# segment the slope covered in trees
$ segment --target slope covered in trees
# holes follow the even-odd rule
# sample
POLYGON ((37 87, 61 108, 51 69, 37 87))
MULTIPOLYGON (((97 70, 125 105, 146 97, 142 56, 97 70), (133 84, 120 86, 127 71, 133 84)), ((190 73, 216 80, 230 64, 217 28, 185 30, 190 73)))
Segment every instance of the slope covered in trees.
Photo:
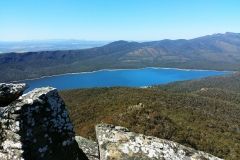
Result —
MULTIPOLYGON (((210 96, 203 93, 184 93, 170 93, 155 89, 124 88, 122 87, 113 87, 109 88, 78 89, 60 92, 60 96, 64 99, 68 108, 69 114, 77 134, 91 139, 95 139, 94 129, 94 125, 103 122, 124 126, 135 132, 141 133, 175 141, 187 146, 210 153, 223 158, 240 158, 240 136, 239 132, 240 116, 240 99, 238 93, 230 92, 231 97, 226 98, 210 96), (230 101, 228 99, 235 99, 230 101)), ((219 93, 224 92, 220 90, 219 93)))
POLYGON ((165 91, 176 93, 187 93, 199 90, 203 88, 219 88, 223 89, 230 90, 240 93, 240 72, 236 72, 236 73, 228 75, 208 77, 206 78, 199 79, 187 81, 182 81, 165 84, 161 85, 156 85, 152 87, 154 87, 162 90, 165 91))
POLYGON ((34 78, 38 78, 44 76, 48 76, 67 73, 93 71, 103 69, 127 69, 149 67, 166 67, 173 68, 196 69, 227 70, 236 71, 240 71, 240 33, 227 33, 225 34, 216 34, 197 38, 189 40, 165 40, 150 42, 139 43, 135 42, 117 41, 101 47, 82 50, 47 51, 21 53, 23 54, 16 53, 0 54, 0 82, 6 82, 34 78))
MULTIPOLYGON (((232 76, 217 76, 219 88, 208 88, 209 86, 202 85, 200 89, 191 89, 187 92, 179 91, 175 93, 163 91, 155 87, 147 88, 133 88, 119 87, 101 88, 79 89, 60 91, 59 93, 66 103, 69 113, 77 135, 80 135, 91 139, 95 139, 94 126, 95 124, 103 122, 124 126, 135 132, 141 133, 175 141, 181 144, 195 148, 226 159, 240 159, 240 116, 240 92, 233 87, 224 85, 226 81, 231 81, 232 76), (221 89, 221 83, 223 84, 221 89)), ((234 81, 233 86, 240 86, 240 81, 234 81)), ((239 78, 239 74, 234 74, 235 78, 239 78)), ((195 81, 187 81, 183 83, 192 83, 195 81)), ((205 83, 205 78, 201 80, 205 83)))

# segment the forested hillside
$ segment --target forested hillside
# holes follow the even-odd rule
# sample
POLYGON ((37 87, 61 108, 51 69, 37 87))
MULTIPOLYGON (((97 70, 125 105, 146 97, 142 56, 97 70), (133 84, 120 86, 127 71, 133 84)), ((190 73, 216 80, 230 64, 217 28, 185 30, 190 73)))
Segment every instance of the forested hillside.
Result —
POLYGON ((176 93, 187 93, 199 90, 203 88, 220 88, 228 90, 231 90, 240 93, 240 72, 235 72, 237 73, 232 73, 234 74, 219 76, 221 77, 216 76, 193 80, 187 81, 182 81, 165 84, 161 85, 158 85, 152 86, 165 91, 176 93))
POLYGON ((0 72, 2 76, 0 78, 0 82, 6 82, 16 80, 20 80, 32 78, 38 78, 44 76, 49 76, 58 74, 78 72, 91 71, 107 68, 111 66, 115 65, 115 59, 122 54, 136 47, 137 43, 132 42, 132 43, 123 42, 119 41, 102 47, 93 48, 84 50, 56 51, 29 52, 21 54, 16 53, 0 54, 0 72))
MULTIPOLYGON (((186 92, 184 87, 177 90, 178 94, 164 91, 155 87, 147 88, 134 88, 118 87, 102 88, 80 89, 61 91, 59 93, 66 103, 73 124, 77 135, 80 135, 95 140, 94 125, 101 122, 111 123, 115 125, 120 125, 128 128, 132 131, 167 139, 201 150, 226 159, 240 159, 240 108, 240 90, 236 90, 235 87, 240 85, 240 81, 231 81, 239 78, 239 74, 234 74, 231 76, 218 76, 216 82, 219 88, 209 88, 208 83, 209 81, 205 79, 198 80, 203 88, 196 88, 190 89, 186 92), (228 85, 224 84, 229 81, 228 85)), ((185 85, 190 84, 190 88, 194 86, 192 83, 196 84, 195 80, 183 82, 185 85)), ((179 82, 176 82, 177 86, 179 86, 179 82)), ((174 86, 173 82, 170 86, 174 86)))
POLYGON ((227 33, 225 34, 216 34, 188 40, 165 40, 150 42, 136 43, 138 42, 117 41, 101 47, 82 50, 47 51, 38 52, 16 53, 0 54, 0 82, 7 82, 41 77, 67 73, 93 71, 103 69, 126 69, 150 67, 167 67, 172 68, 195 69, 227 70, 236 71, 240 71, 240 33, 227 33))

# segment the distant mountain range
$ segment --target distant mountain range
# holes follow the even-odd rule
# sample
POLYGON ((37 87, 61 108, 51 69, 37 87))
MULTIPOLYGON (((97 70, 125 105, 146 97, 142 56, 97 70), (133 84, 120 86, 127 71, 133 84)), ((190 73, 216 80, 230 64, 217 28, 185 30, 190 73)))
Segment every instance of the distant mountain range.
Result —
POLYGON ((215 34, 201 37, 189 40, 179 39, 181 40, 165 40, 140 43, 136 42, 118 41, 110 43, 101 47, 97 47, 88 49, 74 50, 43 51, 33 52, 27 52, 22 54, 16 53, 0 54, 0 74, 2 75, 0 78, 0 82, 7 82, 16 80, 20 80, 32 78, 37 78, 43 76, 49 76, 59 74, 78 72, 91 71, 102 69, 117 69, 124 68, 128 69, 132 68, 155 67, 183 68, 186 69, 200 69, 225 70, 240 71, 240 33, 232 33, 228 32, 224 34, 215 34))
POLYGON ((5 53, 16 52, 21 53, 37 51, 41 51, 60 50, 67 50, 84 49, 89 48, 102 46, 110 42, 111 41, 92 41, 80 40, 70 39, 66 40, 62 39, 53 39, 51 40, 28 40, 22 41, 10 42, 0 41, 0 53, 5 53))

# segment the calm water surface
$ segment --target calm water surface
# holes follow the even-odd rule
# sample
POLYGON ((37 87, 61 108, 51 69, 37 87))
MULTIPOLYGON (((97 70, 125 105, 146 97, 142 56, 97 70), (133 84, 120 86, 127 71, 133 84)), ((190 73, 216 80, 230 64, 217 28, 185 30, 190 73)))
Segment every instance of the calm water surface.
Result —
POLYGON ((139 87, 148 86, 156 84, 163 84, 176 81, 187 80, 219 75, 228 74, 233 73, 226 71, 222 72, 218 71, 200 70, 186 70, 174 69, 152 68, 143 68, 145 69, 127 70, 102 70, 94 72, 74 74, 60 75, 58 76, 46 77, 38 79, 22 81, 22 82, 26 83, 30 86, 25 92, 25 93, 35 88, 50 86, 59 89, 57 90, 62 90, 78 88, 102 87, 119 86, 139 87))

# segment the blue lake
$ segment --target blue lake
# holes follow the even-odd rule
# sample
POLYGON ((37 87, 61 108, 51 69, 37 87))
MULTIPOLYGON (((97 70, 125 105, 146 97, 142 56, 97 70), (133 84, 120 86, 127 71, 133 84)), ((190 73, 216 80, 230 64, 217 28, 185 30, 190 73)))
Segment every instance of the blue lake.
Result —
POLYGON ((233 73, 229 71, 225 71, 197 70, 186 70, 176 69, 154 68, 146 68, 142 69, 117 70, 102 70, 94 72, 74 74, 70 74, 40 78, 40 79, 21 81, 26 83, 30 86, 25 92, 25 93, 35 88, 50 86, 59 89, 57 90, 62 90, 79 88, 102 87, 118 86, 141 87, 148 86, 156 84, 165 84, 171 82, 178 81, 195 79, 204 77, 221 75, 233 73))

